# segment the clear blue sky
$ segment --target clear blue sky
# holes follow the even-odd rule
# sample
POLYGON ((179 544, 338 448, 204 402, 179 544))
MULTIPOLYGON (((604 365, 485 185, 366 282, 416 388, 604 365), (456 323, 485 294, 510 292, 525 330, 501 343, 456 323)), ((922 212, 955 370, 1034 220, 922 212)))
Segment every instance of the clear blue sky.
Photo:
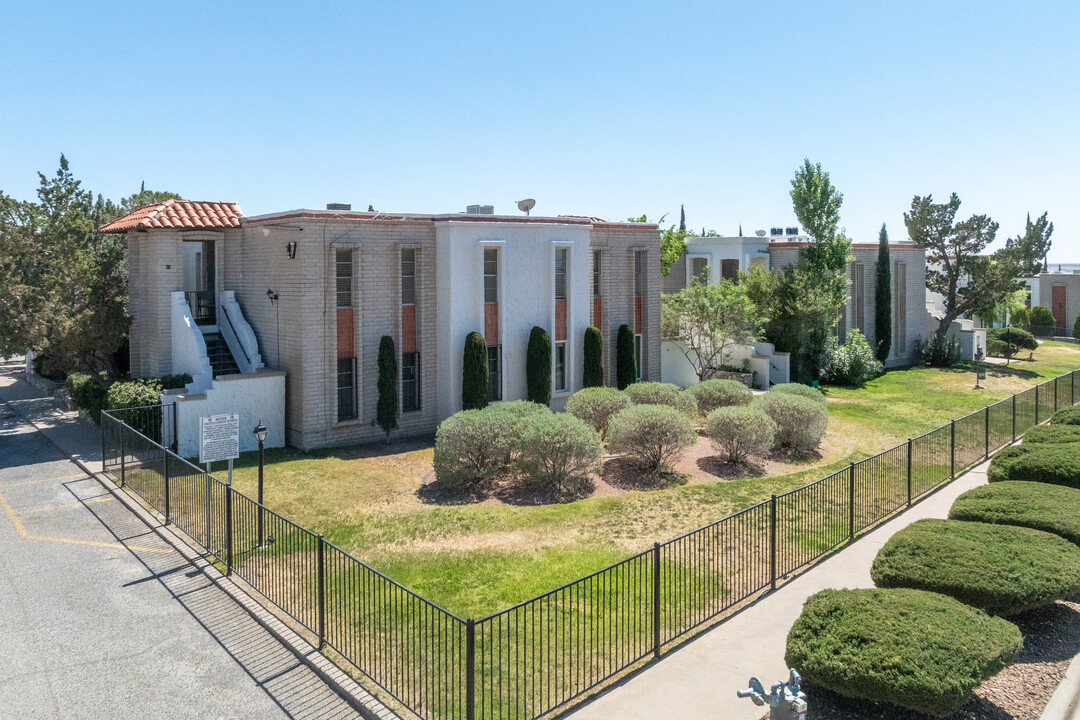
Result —
POLYGON ((649 2, 547 2, 524 3, 3 3, 0 24, 0 189, 19 198, 33 198, 38 170, 52 174, 63 151, 86 187, 116 199, 137 190, 140 182, 194 199, 237 200, 248 215, 339 202, 390 211, 459 212, 469 203, 492 203, 498 212, 516 212, 512 201, 534 196, 537 214, 579 213, 619 219, 642 212, 675 220, 684 202, 689 225, 727 234, 795 223, 788 194, 790 178, 804 157, 821 162, 845 197, 841 222, 856 241, 873 241, 883 220, 895 239, 907 236, 901 216, 914 194, 961 195, 963 215, 986 212, 1001 223, 1000 238, 1021 232, 1025 214, 1049 211, 1056 228, 1051 262, 1080 261, 1080 2, 649 2))

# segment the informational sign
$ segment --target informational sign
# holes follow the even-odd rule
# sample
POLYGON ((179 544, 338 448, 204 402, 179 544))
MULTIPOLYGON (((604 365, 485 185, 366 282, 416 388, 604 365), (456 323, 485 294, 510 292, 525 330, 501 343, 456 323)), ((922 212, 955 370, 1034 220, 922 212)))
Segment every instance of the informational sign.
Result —
POLYGON ((234 413, 204 417, 200 418, 200 463, 205 464, 225 460, 231 460, 239 457, 239 415, 234 413))
POLYGON ((987 373, 985 365, 980 363, 977 368, 977 379, 982 380, 986 379, 986 375, 987 373))

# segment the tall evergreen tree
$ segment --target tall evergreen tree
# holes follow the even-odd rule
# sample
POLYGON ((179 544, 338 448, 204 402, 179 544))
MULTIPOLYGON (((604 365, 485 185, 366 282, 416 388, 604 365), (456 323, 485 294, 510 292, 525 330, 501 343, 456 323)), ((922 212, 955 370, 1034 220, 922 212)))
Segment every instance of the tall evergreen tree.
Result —
POLYGON ((604 383, 603 354, 603 344, 601 332, 598 328, 590 326, 585 329, 583 349, 583 387, 602 387, 604 383))
POLYGON ((685 234, 686 232, 686 223, 684 207, 682 204, 680 207, 680 219, 679 232, 685 234))
POLYGON ((549 334, 542 328, 535 326, 531 330, 527 348, 526 367, 527 399, 549 408, 551 400, 552 374, 552 344, 549 334))
POLYGON ((885 223, 883 223, 879 235, 879 250, 876 268, 875 291, 875 355, 879 362, 885 362, 889 355, 891 347, 892 323, 891 265, 888 236, 885 223))
POLYGON ((743 235, 743 230, 741 224, 740 222, 738 232, 739 237, 742 237, 743 235))
POLYGON ((471 332, 466 337, 463 357, 462 398, 462 406, 463 410, 482 409, 488 405, 489 387, 489 375, 486 343, 482 335, 477 332, 471 332))
POLYGON ((633 329, 630 325, 624 324, 619 327, 617 338, 616 354, 617 386, 621 391, 638 379, 638 366, 639 360, 636 355, 636 344, 633 329))
POLYGON ((389 443, 391 430, 397 428, 398 409, 397 384, 398 371, 395 350, 395 344, 392 336, 384 335, 380 341, 378 357, 378 368, 377 389, 378 393, 377 410, 377 422, 384 432, 389 443))

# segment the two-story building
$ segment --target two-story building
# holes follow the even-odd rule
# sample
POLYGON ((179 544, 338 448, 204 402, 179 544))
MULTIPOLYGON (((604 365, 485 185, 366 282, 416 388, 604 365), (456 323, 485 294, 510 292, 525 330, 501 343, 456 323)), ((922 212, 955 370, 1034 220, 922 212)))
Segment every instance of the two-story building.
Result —
POLYGON ((398 362, 399 434, 431 434, 440 421, 460 409, 463 351, 466 334, 479 331, 488 343, 491 402, 525 398, 525 351, 532 326, 542 327, 551 335, 553 407, 582 386, 584 331, 590 324, 601 328, 605 344, 605 381, 615 384, 615 335, 623 323, 636 329, 642 379, 660 379, 660 304, 659 235, 656 225, 616 222, 581 216, 536 217, 495 215, 491 206, 470 206, 470 212, 441 214, 359 212, 334 204, 323 210, 297 210, 246 217, 235 203, 169 201, 139 209, 102 229, 125 234, 129 250, 132 376, 141 377, 189 371, 195 381, 169 401, 179 402, 181 443, 198 416, 227 411, 241 411, 243 423, 267 422, 274 440, 306 449, 374 440, 383 434, 375 425, 377 361, 380 339, 387 334, 394 339, 398 362), (280 437, 273 436, 271 393, 266 380, 279 376, 281 399, 280 437))

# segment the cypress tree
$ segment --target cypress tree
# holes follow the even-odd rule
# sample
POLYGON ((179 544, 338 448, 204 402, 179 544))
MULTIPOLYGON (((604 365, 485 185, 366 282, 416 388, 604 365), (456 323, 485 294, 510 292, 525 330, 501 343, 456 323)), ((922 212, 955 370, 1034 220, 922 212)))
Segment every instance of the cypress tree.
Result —
POLYGON ((1080 313, 1078 313, 1076 318, 1074 322, 1073 333, 1073 337, 1076 339, 1080 339, 1080 313))
POLYGON ((743 235, 743 231, 740 222, 739 226, 739 230, 738 231, 739 237, 742 237, 743 235))
POLYGON ((378 359, 378 371, 377 388, 378 392, 377 411, 377 422, 386 434, 387 443, 390 439, 390 432, 398 427, 397 377, 398 373, 394 341, 392 337, 385 335, 380 340, 378 359))
POLYGON ((879 362, 885 362, 889 355, 891 347, 892 323, 892 302, 890 256, 886 226, 883 222, 879 236, 879 251, 876 269, 875 294, 875 355, 879 362))
POLYGON ((604 383, 603 354, 603 345, 601 332, 598 328, 590 326, 585 329, 583 348, 584 358, 583 381, 583 387, 602 387, 604 383))
POLYGON ((624 324, 619 327, 617 338, 617 387, 621 390, 637 381, 638 374, 638 360, 636 356, 635 337, 632 326, 624 324))
POLYGON ((489 381, 487 350, 486 342, 481 334, 477 332, 472 332, 467 335, 464 348, 462 386, 462 406, 463 410, 476 409, 482 409, 488 405, 489 381))
POLYGON ((535 326, 531 329, 527 350, 526 366, 527 396, 528 400, 546 407, 550 407, 552 380, 552 345, 550 337, 544 329, 535 326))
POLYGON ((680 218, 679 233, 686 233, 686 223, 685 216, 684 207, 682 204, 680 207, 680 218))

